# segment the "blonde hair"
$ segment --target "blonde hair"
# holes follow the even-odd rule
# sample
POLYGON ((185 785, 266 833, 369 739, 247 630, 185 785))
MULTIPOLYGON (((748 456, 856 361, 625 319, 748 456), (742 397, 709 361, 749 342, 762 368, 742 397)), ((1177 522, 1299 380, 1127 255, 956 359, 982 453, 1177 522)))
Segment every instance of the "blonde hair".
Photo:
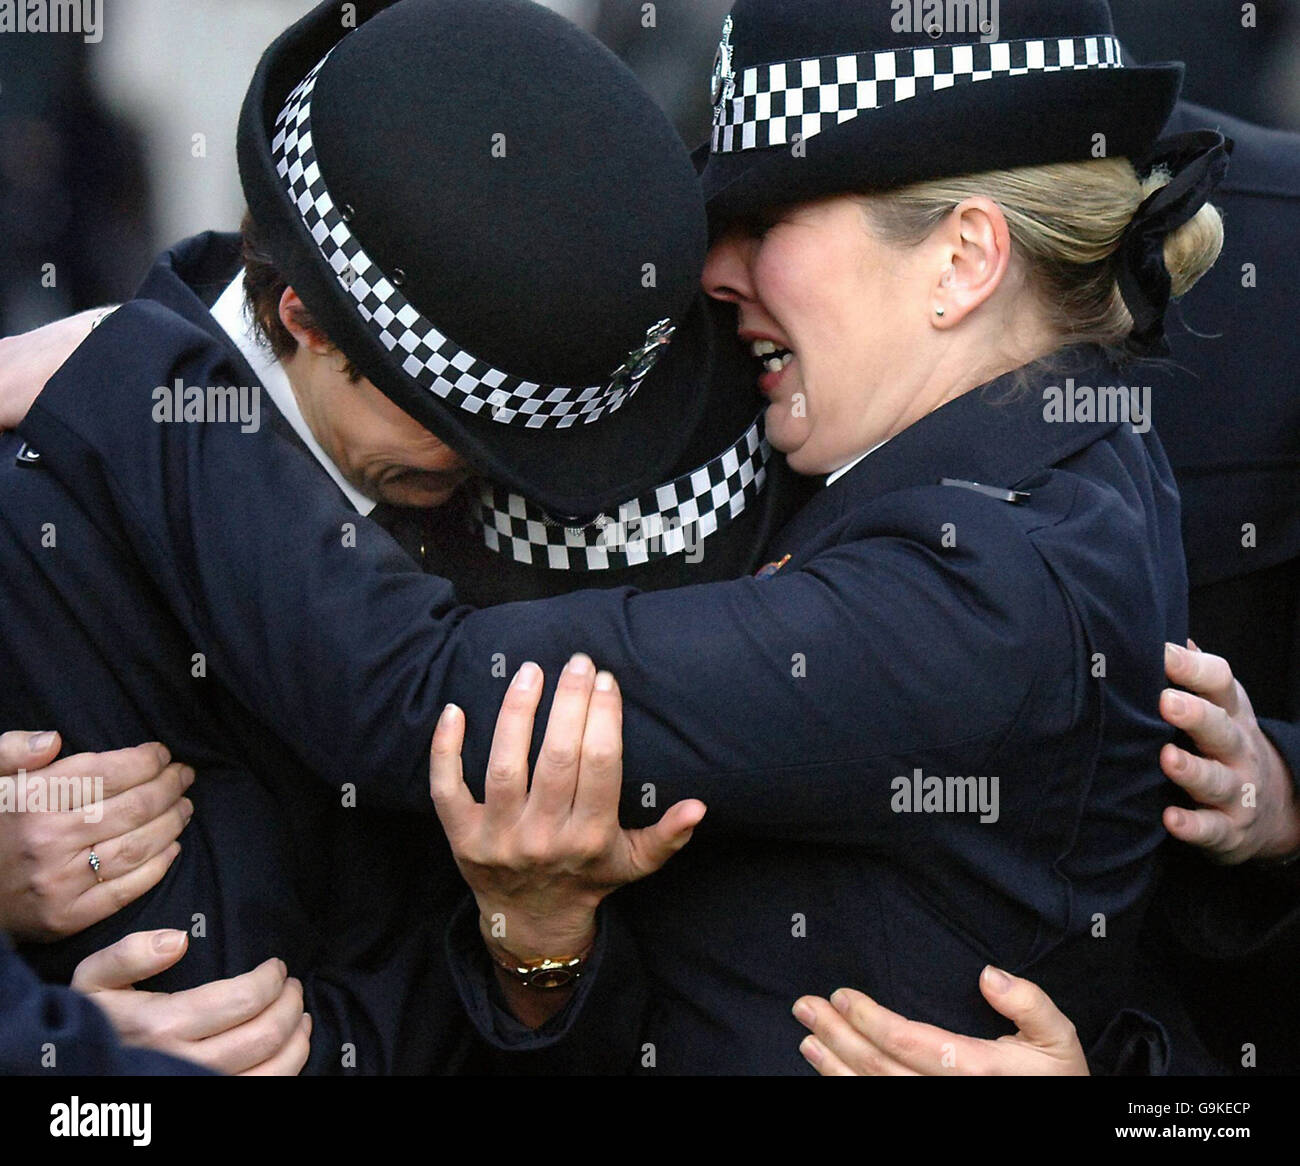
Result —
MULTIPOLYGON (((886 241, 902 246, 920 244, 963 200, 980 195, 995 200, 1005 215, 1015 251, 1021 256, 1029 286, 1037 293, 1046 321, 1064 345, 1089 342, 1113 349, 1123 348, 1135 324, 1120 294, 1113 260, 1125 231, 1144 200, 1171 180, 1167 171, 1157 170, 1142 182, 1129 159, 1117 158, 1029 167, 932 181, 863 197, 871 224, 886 241)), ((1195 218, 1165 238, 1164 255, 1176 298, 1187 293, 1216 262, 1223 248, 1224 230, 1220 211, 1207 203, 1195 218)))

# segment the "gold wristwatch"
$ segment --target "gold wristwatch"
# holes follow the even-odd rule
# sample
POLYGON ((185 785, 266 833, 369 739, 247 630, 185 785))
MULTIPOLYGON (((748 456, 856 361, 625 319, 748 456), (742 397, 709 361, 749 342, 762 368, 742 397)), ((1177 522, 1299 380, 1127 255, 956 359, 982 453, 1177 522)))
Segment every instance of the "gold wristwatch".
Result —
POLYGON ((572 986, 581 976, 594 944, 578 955, 558 957, 543 957, 527 960, 521 960, 486 936, 485 945, 495 964, 523 987, 541 991, 554 991, 572 986))

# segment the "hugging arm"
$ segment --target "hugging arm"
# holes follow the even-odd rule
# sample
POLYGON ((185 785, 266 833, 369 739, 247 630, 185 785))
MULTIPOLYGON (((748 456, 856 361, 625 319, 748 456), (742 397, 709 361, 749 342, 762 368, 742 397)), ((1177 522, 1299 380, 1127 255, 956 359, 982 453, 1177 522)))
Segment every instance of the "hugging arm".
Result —
MULTIPOLYGON (((979 498, 945 490, 928 513, 882 514, 880 537, 830 551, 812 568, 765 581, 745 580, 662 593, 592 592, 475 612, 458 605, 448 583, 419 573, 385 534, 350 511, 307 456, 266 428, 247 434, 229 425, 159 425, 150 420, 152 386, 169 382, 156 357, 158 331, 176 333, 195 384, 228 380, 224 349, 154 305, 134 302, 113 313, 45 388, 21 428, 45 467, 92 510, 111 509, 169 605, 208 658, 209 673, 228 678, 248 708, 316 773, 350 772, 365 795, 393 808, 427 810, 427 756, 434 723, 448 700, 467 710, 466 773, 476 782, 487 767, 492 720, 506 688, 498 666, 533 659, 553 678, 577 649, 618 674, 625 707, 624 811, 639 825, 651 785, 661 806, 693 794, 707 799, 716 828, 795 838, 854 841, 892 821, 887 780, 905 756, 921 762, 928 741, 975 753, 999 741, 1019 714, 1030 684, 1017 663, 1058 649, 1044 640, 1069 624, 1037 552, 1000 529, 982 554, 975 533, 999 517, 979 498), (801 677, 800 655, 808 668, 856 678, 841 707, 829 707, 801 677), (970 684, 973 697, 957 710, 932 699, 974 669, 1011 677, 1006 685, 970 684), (970 545, 945 553, 920 541, 953 519, 968 523, 970 545), (1013 599, 996 582, 1009 556, 1024 582, 1013 599), (917 628, 927 635, 927 651, 915 652, 917 628), (683 699, 682 673, 691 672, 690 700, 683 699), (925 735, 914 714, 927 709, 925 735), (850 715, 867 703, 873 717, 850 715), (983 619, 962 618, 976 604, 983 619)), ((554 685, 547 686, 539 709, 548 712, 554 685)))

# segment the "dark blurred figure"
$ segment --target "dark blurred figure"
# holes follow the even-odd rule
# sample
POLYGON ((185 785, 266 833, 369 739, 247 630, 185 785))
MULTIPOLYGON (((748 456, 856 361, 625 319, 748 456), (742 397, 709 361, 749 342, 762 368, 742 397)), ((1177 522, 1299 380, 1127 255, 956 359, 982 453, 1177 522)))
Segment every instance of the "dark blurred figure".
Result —
POLYGON ((128 298, 150 261, 150 200, 141 147, 136 133, 105 110, 89 82, 87 45, 78 37, 37 34, 13 34, 0 37, 0 264, 0 335, 20 332, 81 309, 128 298))
POLYGON ((1235 0, 1110 0, 1117 32, 1126 50, 1139 61, 1183 60, 1188 68, 1183 98, 1271 128, 1300 130, 1300 94, 1295 75, 1300 54, 1300 3, 1295 0, 1255 0, 1255 28, 1243 26, 1245 5, 1235 0))
POLYGON ((688 146, 693 147, 705 140, 711 123, 710 77, 724 19, 734 0, 658 0, 654 3, 644 3, 640 0, 601 0, 593 31, 637 73, 638 77, 671 117, 688 146))

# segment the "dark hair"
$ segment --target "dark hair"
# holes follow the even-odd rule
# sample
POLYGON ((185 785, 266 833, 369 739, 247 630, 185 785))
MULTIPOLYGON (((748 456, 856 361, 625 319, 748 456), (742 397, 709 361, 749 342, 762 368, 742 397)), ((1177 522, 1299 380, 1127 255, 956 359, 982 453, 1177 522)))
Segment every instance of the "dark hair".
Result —
MULTIPOLYGON (((251 215, 246 212, 241 225, 241 255, 245 269, 244 280, 245 294, 258 336, 269 348, 277 360, 288 359, 298 350, 298 343, 280 318, 279 307, 284 292, 290 285, 271 257, 260 228, 251 215)), ((294 311, 294 323, 301 328, 325 336, 306 307, 300 306, 294 311)), ((355 384, 363 378, 350 359, 344 355, 344 371, 355 384)))

